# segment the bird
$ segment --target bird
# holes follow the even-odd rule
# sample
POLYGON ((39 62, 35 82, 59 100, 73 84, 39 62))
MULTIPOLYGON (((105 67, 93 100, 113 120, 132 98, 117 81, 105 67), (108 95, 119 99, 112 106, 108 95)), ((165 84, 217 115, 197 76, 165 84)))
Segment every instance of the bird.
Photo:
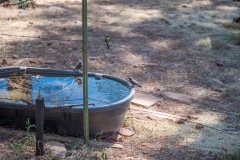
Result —
POLYGON ((82 69, 82 61, 80 61, 78 65, 77 65, 73 71, 78 71, 82 69))
POLYGON ((75 80, 80 87, 82 87, 82 82, 81 78, 77 77, 74 77, 75 80))
POLYGON ((135 80, 131 77, 129 77, 129 81, 132 85, 134 87, 135 86, 137 86, 141 88, 143 87, 135 80))
POLYGON ((107 47, 107 49, 110 49, 110 44, 109 46, 110 40, 109 36, 105 36, 105 43, 107 47))
POLYGON ((102 78, 102 76, 97 74, 94 75, 96 81, 97 80, 101 80, 102 78))
POLYGON ((235 19, 234 17, 233 22, 237 23, 240 23, 240 17, 236 18, 235 19))

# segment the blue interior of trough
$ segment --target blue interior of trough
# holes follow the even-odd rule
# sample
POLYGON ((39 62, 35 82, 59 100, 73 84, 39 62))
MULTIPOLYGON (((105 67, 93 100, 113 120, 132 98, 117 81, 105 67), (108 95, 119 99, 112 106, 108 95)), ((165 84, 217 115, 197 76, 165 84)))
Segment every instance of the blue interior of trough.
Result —
MULTIPOLYGON (((83 104, 83 88, 80 86, 78 84, 74 77, 64 77, 42 76, 36 75, 38 76, 14 76, 16 80, 18 78, 22 81, 18 83, 20 84, 12 84, 11 88, 9 85, 9 78, 4 78, 0 79, 0 98, 2 101, 9 102, 17 104, 26 104, 19 99, 23 99, 30 102, 34 102, 37 97, 39 89, 41 90, 41 93, 45 100, 45 105, 48 107, 53 107, 58 105, 75 104, 83 104), (25 78, 25 81, 27 77, 29 82, 28 87, 22 87, 21 82, 22 84, 25 78), (17 89, 16 85, 20 85, 17 89)), ((89 101, 95 105, 88 105, 92 108, 102 107, 108 104, 114 103, 119 101, 125 98, 130 92, 130 88, 116 81, 110 79, 104 78, 99 79, 99 80, 94 77, 89 77, 88 80, 89 97, 89 101)), ((82 107, 81 105, 77 107, 82 107)), ((18 82, 11 82, 16 83, 18 82)), ((83 77, 77 77, 82 78, 83 77)))
MULTIPOLYGON (((0 68, 0 125, 13 125, 19 128, 26 128, 26 119, 30 118, 34 124, 35 122, 35 114, 34 107, 31 108, 25 101, 35 103, 39 89, 45 101, 45 128, 57 133, 66 135, 79 136, 83 134, 83 111, 82 107, 83 101, 83 88, 79 82, 82 78, 82 74, 78 72, 69 70, 58 70, 38 68, 14 67, 0 68)), ((112 76, 103 74, 89 73, 88 83, 89 91, 89 131, 91 135, 96 135, 97 133, 106 134, 112 133, 118 131, 122 126, 126 112, 134 95, 134 90, 128 81, 112 76)))

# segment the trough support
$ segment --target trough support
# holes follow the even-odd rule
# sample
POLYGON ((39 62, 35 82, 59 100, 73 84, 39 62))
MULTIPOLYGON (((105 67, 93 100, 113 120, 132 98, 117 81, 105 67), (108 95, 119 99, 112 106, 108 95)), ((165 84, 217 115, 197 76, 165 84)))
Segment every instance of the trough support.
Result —
POLYGON ((39 94, 37 99, 36 100, 36 108, 35 112, 36 118, 36 156, 40 156, 45 154, 44 147, 43 139, 44 133, 44 109, 45 107, 44 100, 41 95, 39 90, 39 94))
POLYGON ((87 0, 82 0, 82 40, 82 46, 83 50, 82 54, 83 62, 83 105, 84 103, 83 110, 83 121, 84 139, 84 143, 87 144, 88 144, 89 140, 89 124, 88 107, 88 61, 87 44, 87 40, 88 42, 87 35, 87 0))

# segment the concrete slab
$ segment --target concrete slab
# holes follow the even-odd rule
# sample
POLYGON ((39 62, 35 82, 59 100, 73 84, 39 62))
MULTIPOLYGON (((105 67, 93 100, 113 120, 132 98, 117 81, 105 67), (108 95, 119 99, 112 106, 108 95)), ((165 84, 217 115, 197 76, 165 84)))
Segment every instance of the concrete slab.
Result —
POLYGON ((136 105, 142 106, 146 108, 147 108, 153 105, 159 101, 159 98, 149 94, 143 93, 136 93, 132 101, 130 102, 136 105))

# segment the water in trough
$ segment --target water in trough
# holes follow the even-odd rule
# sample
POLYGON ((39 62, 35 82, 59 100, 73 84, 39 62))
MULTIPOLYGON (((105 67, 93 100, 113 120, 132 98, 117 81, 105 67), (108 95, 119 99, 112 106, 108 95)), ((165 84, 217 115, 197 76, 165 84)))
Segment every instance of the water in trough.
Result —
MULTIPOLYGON (((5 78, 0 78, 0 101, 8 102, 12 103, 21 104, 27 104, 20 99, 26 100, 30 102, 34 102, 37 97, 39 89, 40 89, 42 95, 45 100, 45 105, 48 107, 52 107, 61 105, 82 104, 83 102, 83 89, 80 83, 82 81, 82 77, 60 76, 43 76, 23 75, 19 76, 12 76, 5 78)), ((102 78, 88 77, 89 95, 89 103, 94 103, 95 105, 89 105, 89 107, 99 107, 103 106, 120 101, 130 94, 131 88, 124 85, 119 82, 106 78, 102 78)), ((77 107, 82 107, 81 105, 77 107)))

